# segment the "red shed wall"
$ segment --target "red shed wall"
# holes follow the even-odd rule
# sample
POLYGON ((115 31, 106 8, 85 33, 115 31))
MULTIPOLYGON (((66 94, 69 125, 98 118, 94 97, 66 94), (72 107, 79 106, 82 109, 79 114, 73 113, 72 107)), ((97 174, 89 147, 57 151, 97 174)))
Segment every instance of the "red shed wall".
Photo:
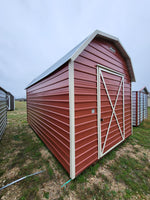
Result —
POLYGON ((70 139, 69 132, 69 84, 68 63, 58 70, 49 76, 32 86, 27 89, 27 110, 28 122, 33 129, 43 141, 64 167, 70 174, 70 146, 69 137, 70 139))
POLYGON ((131 129, 131 82, 128 70, 125 62, 120 53, 116 48, 111 42, 103 41, 105 40, 94 39, 78 57, 75 61, 74 66, 74 74, 75 96, 75 151, 76 175, 80 173, 92 163, 98 159, 98 146, 97 123, 97 64, 100 64, 123 74, 124 74, 124 108, 125 114, 124 112, 125 132, 125 138, 131 135, 132 130, 131 129), (115 53, 110 50, 110 46, 117 51, 115 53), (94 109, 96 113, 92 113, 92 109, 94 109))

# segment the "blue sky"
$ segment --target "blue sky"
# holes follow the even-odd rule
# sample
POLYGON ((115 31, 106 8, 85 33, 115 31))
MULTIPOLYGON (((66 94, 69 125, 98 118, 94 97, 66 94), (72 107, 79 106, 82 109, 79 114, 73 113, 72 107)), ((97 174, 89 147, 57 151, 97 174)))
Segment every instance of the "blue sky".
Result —
POLYGON ((108 0, 58 0, 10 0, 0 1, 0 2, 0 86, 9 91, 17 97, 25 97, 25 92, 24 88, 37 76, 49 67, 61 57, 96 29, 110 34, 119 38, 122 44, 131 58, 136 78, 136 83, 133 83, 133 89, 139 89, 145 86, 150 90, 150 24, 150 0, 125 0, 127 1, 116 0, 112 1, 108 0))

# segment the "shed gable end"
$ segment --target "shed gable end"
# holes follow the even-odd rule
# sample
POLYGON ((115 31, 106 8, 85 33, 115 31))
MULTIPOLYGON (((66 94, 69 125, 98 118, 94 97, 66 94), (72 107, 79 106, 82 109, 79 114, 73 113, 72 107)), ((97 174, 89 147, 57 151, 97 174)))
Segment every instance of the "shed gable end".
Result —
MULTIPOLYGON (((111 70, 117 71, 118 73, 123 74, 124 80, 124 90, 125 94, 124 103, 124 120, 125 134, 125 138, 131 135, 131 85, 131 81, 128 69, 125 60, 118 49, 114 44, 114 43, 104 39, 98 38, 94 38, 80 54, 74 62, 74 73, 75 107, 75 142, 76 150, 75 148, 76 161, 76 175, 77 175, 92 163, 98 160, 98 139, 97 120, 98 110, 97 95, 97 69, 98 65, 104 66, 111 70)), ((105 107, 110 109, 103 109, 101 114, 104 116, 104 120, 102 128, 107 130, 108 126, 107 120, 109 121, 108 117, 112 110, 110 105, 108 105, 108 98, 105 90, 102 90, 103 100, 100 104, 105 107)), ((109 92, 113 100, 116 96, 118 94, 114 94, 114 89, 115 82, 114 77, 110 76, 105 78, 108 85, 110 83, 109 92)), ((120 109, 120 111, 116 111, 118 118, 122 115, 122 103, 121 106, 117 104, 116 109, 120 109)), ((123 100, 120 93, 118 103, 123 100)), ((123 125, 121 120, 120 125, 123 131, 123 125)), ((111 145, 111 138, 109 142, 111 145)), ((119 137, 115 135, 114 137, 119 137)))

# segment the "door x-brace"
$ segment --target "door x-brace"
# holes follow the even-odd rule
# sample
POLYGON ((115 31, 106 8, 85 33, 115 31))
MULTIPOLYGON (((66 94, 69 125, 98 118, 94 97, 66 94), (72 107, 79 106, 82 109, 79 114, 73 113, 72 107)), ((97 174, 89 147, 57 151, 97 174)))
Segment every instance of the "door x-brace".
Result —
MULTIPOLYGON (((117 72, 110 70, 112 71, 110 71, 104 67, 103 69, 99 68, 98 72, 99 70, 98 76, 99 76, 98 80, 100 81, 100 76, 104 85, 104 87, 106 91, 106 93, 108 97, 112 110, 112 112, 110 120, 107 131, 105 138, 103 148, 99 147, 99 157, 101 157, 104 153, 104 151, 106 144, 109 133, 109 132, 111 125, 111 124, 113 117, 114 116, 116 120, 118 127, 123 141, 125 139, 124 122, 124 76, 117 73, 117 72), (116 97, 114 107, 113 105, 108 91, 107 86, 104 79, 102 71, 104 71, 111 74, 118 76, 119 76, 121 77, 121 81, 119 87, 118 92, 116 97), (121 88, 122 86, 123 90, 123 103, 122 101, 123 109, 123 131, 122 131, 116 114, 115 110, 117 103, 121 88)), ((100 133, 99 136, 100 138, 101 136, 101 128, 99 128, 100 133)), ((100 140, 99 145, 101 145, 101 137, 100 140)), ((101 109, 97 109, 100 111, 101 112, 101 109)), ((97 85, 100 86, 100 83, 97 85)), ((99 98, 98 98, 99 100, 101 99, 99 98)), ((101 118, 99 117, 98 117, 99 119, 101 118)), ((99 105, 100 107, 100 102, 99 105)), ((99 114, 101 115, 101 113, 99 114)))

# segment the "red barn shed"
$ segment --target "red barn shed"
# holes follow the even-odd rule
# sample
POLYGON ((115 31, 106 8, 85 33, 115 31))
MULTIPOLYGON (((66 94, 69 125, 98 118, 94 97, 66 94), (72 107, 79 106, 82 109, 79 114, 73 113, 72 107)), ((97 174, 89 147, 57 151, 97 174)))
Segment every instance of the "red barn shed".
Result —
POLYGON ((72 179, 74 178, 86 168, 104 155, 130 136, 132 131, 131 114, 131 82, 135 81, 134 73, 130 59, 128 55, 117 38, 97 30, 89 36, 46 71, 30 83, 26 88, 27 96, 27 107, 28 121, 31 126, 67 171, 72 179))
POLYGON ((139 126, 142 121, 148 117, 148 95, 149 93, 146 87, 142 88, 141 90, 137 91, 132 91, 132 125, 135 126, 139 126))

